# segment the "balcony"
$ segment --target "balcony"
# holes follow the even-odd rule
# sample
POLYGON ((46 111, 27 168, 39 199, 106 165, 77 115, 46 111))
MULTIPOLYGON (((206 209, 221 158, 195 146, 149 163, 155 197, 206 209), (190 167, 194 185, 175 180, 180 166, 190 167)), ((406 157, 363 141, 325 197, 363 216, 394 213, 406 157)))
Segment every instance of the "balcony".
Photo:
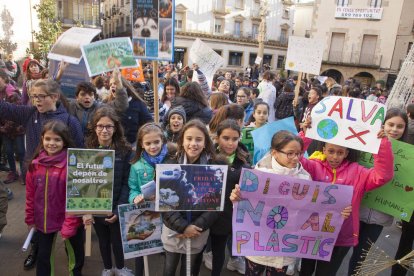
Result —
POLYGON ((228 14, 230 14, 230 10, 225 8, 224 6, 220 7, 214 7, 213 10, 213 14, 215 15, 224 16, 228 14))
POLYGON ((350 57, 348 61, 345 59, 342 51, 331 51, 330 50, 329 55, 327 60, 323 60, 323 63, 328 64, 347 66, 358 66, 376 69, 380 68, 381 61, 382 57, 382 55, 369 55, 361 56, 361 54, 356 52, 352 52, 350 57))

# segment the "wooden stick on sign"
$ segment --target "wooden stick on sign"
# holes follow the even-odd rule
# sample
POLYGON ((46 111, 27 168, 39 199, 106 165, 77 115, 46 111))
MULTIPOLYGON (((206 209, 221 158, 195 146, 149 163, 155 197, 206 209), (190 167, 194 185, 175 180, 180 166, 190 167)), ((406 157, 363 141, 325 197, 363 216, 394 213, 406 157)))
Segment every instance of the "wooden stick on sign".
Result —
POLYGON ((144 264, 144 274, 145 276, 149 276, 150 275, 149 272, 148 257, 149 256, 143 256, 144 264))
MULTIPOLYGON (((85 225, 86 229, 85 238, 85 256, 91 256, 91 232, 92 226, 90 223, 89 225, 85 225)), ((92 219, 92 215, 88 214, 90 215, 85 215, 89 218, 87 219, 92 219)))
POLYGON ((298 77, 297 83, 295 87, 295 94, 293 102, 293 106, 296 107, 298 103, 298 99, 300 91, 300 86, 302 79, 302 72, 299 72, 298 77))
POLYGON ((159 123, 159 106, 158 87, 158 61, 153 61, 153 84, 154 102, 154 119, 155 123, 159 123))

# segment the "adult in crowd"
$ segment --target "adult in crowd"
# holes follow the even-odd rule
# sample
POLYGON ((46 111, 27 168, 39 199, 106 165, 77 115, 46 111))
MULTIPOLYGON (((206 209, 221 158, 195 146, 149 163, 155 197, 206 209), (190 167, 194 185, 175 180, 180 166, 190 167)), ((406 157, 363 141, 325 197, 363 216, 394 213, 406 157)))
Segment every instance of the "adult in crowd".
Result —
POLYGON ((180 91, 180 87, 178 81, 174 78, 170 78, 166 80, 164 84, 163 91, 160 102, 160 106, 159 117, 162 119, 171 107, 171 102, 175 97, 179 95, 180 91))
POLYGON ((208 104, 208 101, 202 90, 200 85, 196 82, 188 83, 181 88, 180 96, 174 98, 172 102, 171 108, 181 105, 184 109, 186 113, 187 121, 197 118, 204 122, 205 124, 209 123, 213 115, 212 111, 208 104))
MULTIPOLYGON (((225 80, 227 80, 228 81, 230 86, 229 85, 229 90, 227 94, 228 94, 230 101, 233 102, 235 101, 235 96, 237 89, 235 84, 232 79, 232 73, 229 71, 224 74, 225 80)), ((219 90, 220 92, 220 89, 219 90)))
POLYGON ((274 104, 276 100, 276 89, 273 84, 273 80, 275 79, 275 74, 269 71, 266 71, 263 75, 263 79, 261 83, 260 83, 258 87, 260 91, 260 94, 258 98, 261 99, 269 105, 269 113, 268 122, 272 122, 275 121, 275 109, 274 104))
POLYGON ((28 105, 29 103, 29 93, 31 90, 32 84, 37 80, 41 79, 42 77, 41 70, 42 72, 43 68, 37 60, 30 60, 27 65, 27 69, 24 80, 22 90, 22 101, 24 105, 28 105))
POLYGON ((5 63, 6 66, 9 72, 10 72, 10 76, 13 81, 17 83, 18 79, 20 75, 21 74, 19 65, 18 64, 13 58, 13 54, 9 54, 5 63))
MULTIPOLYGON (((96 92, 98 97, 98 100, 101 101, 105 100, 109 95, 110 93, 109 89, 106 88, 105 83, 107 81, 107 77, 105 76, 96 76, 98 77, 94 78, 93 83, 96 88, 96 92)), ((108 81, 109 83, 109 80, 108 81)))
POLYGON ((276 114, 275 115, 276 119, 283 119, 288 117, 293 116, 293 101, 295 96, 294 91, 294 86, 290 83, 286 83, 282 91, 283 91, 276 100, 274 106, 276 110, 276 114))

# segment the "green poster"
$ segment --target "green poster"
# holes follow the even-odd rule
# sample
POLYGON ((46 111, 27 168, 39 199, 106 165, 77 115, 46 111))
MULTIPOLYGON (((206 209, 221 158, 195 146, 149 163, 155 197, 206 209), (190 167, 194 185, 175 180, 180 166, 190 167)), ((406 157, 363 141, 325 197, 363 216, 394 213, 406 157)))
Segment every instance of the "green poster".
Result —
POLYGON ((110 71, 114 70, 115 67, 121 68, 125 68, 138 67, 137 61, 133 55, 132 44, 130 38, 126 37, 121 38, 114 38, 102 40, 85 45, 81 48, 83 56, 88 72, 89 76, 93 76, 110 71))
POLYGON ((245 145, 249 152, 251 159, 251 161, 254 153, 254 145, 253 138, 251 134, 251 130, 252 131, 256 128, 250 127, 244 127, 242 130, 242 135, 241 142, 244 146, 245 145))
POLYGON ((79 214, 86 213, 93 214, 108 213, 112 212, 113 183, 114 175, 114 162, 115 154, 113 150, 108 150, 76 149, 70 148, 68 151, 67 189, 66 204, 66 211, 79 214))
MULTIPOLYGON (((414 172, 413 168, 414 162, 414 146, 406 143, 395 140, 392 141, 392 146, 394 154, 394 178, 390 182, 379 188, 366 193, 362 202, 365 206, 378 210, 404 220, 408 222, 414 209, 414 193, 413 189, 414 185, 414 172)), ((367 167, 373 167, 374 160, 372 154, 363 152, 359 163, 367 167)))

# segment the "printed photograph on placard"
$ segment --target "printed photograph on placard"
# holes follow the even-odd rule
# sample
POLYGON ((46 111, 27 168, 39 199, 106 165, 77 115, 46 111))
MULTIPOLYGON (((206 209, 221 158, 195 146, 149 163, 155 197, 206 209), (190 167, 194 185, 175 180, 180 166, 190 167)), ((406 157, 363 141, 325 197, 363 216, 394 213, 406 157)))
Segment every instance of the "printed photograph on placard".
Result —
POLYGON ((139 39, 135 38, 132 40, 133 46, 133 52, 135 56, 145 56, 145 39, 139 39))
POLYGON ((227 177, 228 166, 224 165, 172 165, 157 165, 156 170, 156 211, 163 211, 178 210, 189 211, 194 210, 217 211, 222 211, 224 206, 225 185, 227 177))
POLYGON ((158 39, 159 32, 158 27, 158 0, 149 1, 147 0, 133 0, 133 15, 132 38, 145 38, 158 39))
POLYGON ((170 55, 171 57, 172 49, 172 28, 173 24, 171 20, 169 19, 161 19, 159 20, 160 32, 159 39, 160 43, 159 44, 160 48, 159 51, 160 51, 159 55, 162 59, 162 57, 169 58, 170 55))

